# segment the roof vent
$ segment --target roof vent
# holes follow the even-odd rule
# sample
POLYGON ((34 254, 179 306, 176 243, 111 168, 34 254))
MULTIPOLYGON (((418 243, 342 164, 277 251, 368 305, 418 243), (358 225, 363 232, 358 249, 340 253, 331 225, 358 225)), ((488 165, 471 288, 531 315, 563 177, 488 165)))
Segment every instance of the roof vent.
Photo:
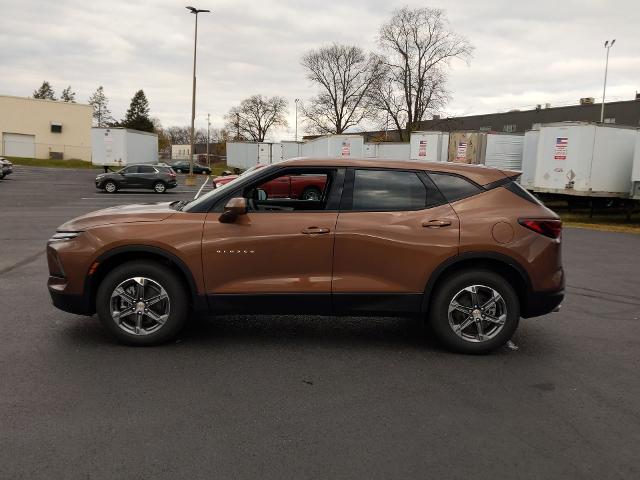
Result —
POLYGON ((594 98, 592 97, 584 97, 580 99, 580 105, 593 105, 594 103, 594 98))

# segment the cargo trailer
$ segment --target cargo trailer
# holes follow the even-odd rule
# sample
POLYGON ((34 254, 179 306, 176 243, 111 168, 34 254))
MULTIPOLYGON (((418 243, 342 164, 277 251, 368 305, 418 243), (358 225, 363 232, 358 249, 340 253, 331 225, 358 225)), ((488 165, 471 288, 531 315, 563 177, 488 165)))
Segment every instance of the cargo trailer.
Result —
POLYGON ((363 158, 364 138, 362 135, 328 135, 305 142, 302 146, 302 154, 304 157, 325 158, 363 158))
POLYGON ((158 134, 119 127, 93 127, 91 131, 92 141, 92 164, 101 166, 122 167, 131 164, 158 164, 158 134))
POLYGON ((375 158, 395 160, 409 160, 410 156, 410 144, 405 142, 379 142, 377 143, 365 143, 363 147, 363 154, 364 158, 375 158))
POLYGON ((303 142, 291 141, 283 141, 280 143, 282 151, 282 159, 285 160, 301 157, 302 155, 302 148, 303 142))
POLYGON ((635 142, 634 157, 632 169, 631 184, 631 197, 635 199, 640 200, 640 130, 637 130, 635 136, 636 137, 635 142))
POLYGON ((449 134, 448 161, 458 163, 479 164, 502 169, 517 170, 522 169, 522 160, 524 136, 520 134, 512 134, 496 132, 456 131, 449 134))
POLYGON ((522 175, 520 178, 520 182, 523 187, 529 190, 533 189, 539 137, 540 131, 538 126, 524 133, 524 140, 522 162, 522 175))
POLYGON ((246 169, 257 164, 259 159, 258 148, 259 144, 255 142, 237 141, 230 141, 226 143, 227 155, 227 165, 234 168, 246 169))
POLYGON ((637 139, 637 132, 635 128, 618 126, 602 125, 584 122, 563 122, 541 125, 540 130, 533 188, 535 192, 576 196, 628 198, 630 193, 634 151, 637 139))
POLYGON ((449 140, 449 134, 445 132, 431 131, 417 131, 411 133, 410 144, 410 159, 432 162, 443 161, 447 161, 449 140))

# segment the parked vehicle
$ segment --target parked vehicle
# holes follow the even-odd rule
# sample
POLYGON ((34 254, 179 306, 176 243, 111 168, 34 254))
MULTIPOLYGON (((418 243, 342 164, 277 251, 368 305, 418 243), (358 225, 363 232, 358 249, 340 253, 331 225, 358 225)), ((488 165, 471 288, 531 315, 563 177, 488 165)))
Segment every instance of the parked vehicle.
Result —
POLYGON ((513 336, 521 317, 534 317, 554 311, 564 297, 564 274, 561 262, 561 223, 558 217, 516 183, 518 172, 463 164, 349 159, 295 159, 251 171, 235 181, 191 201, 115 207, 87 214, 61 225, 48 243, 49 291, 55 306, 71 313, 90 315, 96 312, 103 326, 120 341, 132 345, 158 344, 176 337, 193 309, 214 313, 267 313, 420 315, 428 320, 440 341, 454 351, 483 354, 501 346, 513 336), (265 185, 280 178, 304 176, 324 176, 323 190, 318 200, 265 197, 265 185))
POLYGON ((221 175, 214 178, 213 182, 214 184, 214 188, 218 188, 231 182, 239 177, 243 175, 249 174, 255 170, 263 168, 267 166, 266 164, 257 164, 247 169, 244 173, 238 174, 231 174, 230 171, 226 171, 221 175))
MULTIPOLYGON (((304 174, 306 175, 287 176, 283 176, 264 184, 262 190, 264 193, 265 198, 283 198, 313 200, 320 200, 325 186, 326 177, 321 175, 304 174)), ((219 177, 214 180, 214 184, 216 188, 231 182, 236 179, 241 175, 228 175, 219 177)), ((259 164, 246 171, 248 172, 261 168, 267 165, 259 164)))
POLYGON ((13 173, 13 164, 9 160, 4 157, 0 157, 0 179, 4 178, 12 173, 13 173))
MULTIPOLYGON (((179 173, 189 173, 190 169, 190 165, 188 161, 178 161, 169 165, 173 168, 173 170, 179 173)), ((200 165, 194 162, 193 167, 193 174, 202 174, 211 175, 211 170, 209 167, 200 165)))
POLYGON ((116 172, 110 172, 101 174, 96 177, 95 182, 96 188, 103 190, 109 193, 114 193, 122 189, 151 189, 158 193, 163 193, 168 189, 175 188, 177 185, 176 175, 171 167, 159 165, 130 165, 116 172))

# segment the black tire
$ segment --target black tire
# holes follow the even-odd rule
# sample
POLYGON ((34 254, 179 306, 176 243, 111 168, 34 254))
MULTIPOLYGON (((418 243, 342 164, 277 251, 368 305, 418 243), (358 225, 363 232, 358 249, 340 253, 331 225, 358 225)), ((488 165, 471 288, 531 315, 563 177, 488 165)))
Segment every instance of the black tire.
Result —
POLYGON ((153 190, 157 193, 165 193, 167 188, 165 183, 161 181, 158 181, 153 184, 153 190))
POLYGON ((304 200, 312 200, 317 201, 321 200, 321 196, 322 194, 320 190, 315 187, 306 187, 302 193, 302 197, 300 197, 304 200))
MULTIPOLYGON (((428 319, 436 337, 444 346, 453 351, 468 354, 486 354, 502 346, 512 337, 518 326, 520 315, 520 303, 517 295, 510 283, 497 273, 487 270, 467 270, 448 277, 438 284, 434 293, 431 298, 428 319), (449 307, 452 301, 461 291, 474 285, 483 286, 494 290, 502 297, 506 310, 504 323, 501 330, 496 331, 495 336, 476 343, 472 340, 466 339, 456 333, 449 320, 449 307)), ((485 327, 494 328, 496 324, 484 322, 485 327)), ((474 323, 470 325, 471 331, 478 330, 474 323)), ((474 318, 471 314, 468 318, 474 318)))
POLYGON ((189 302, 186 287, 181 279, 169 268, 156 262, 150 261, 131 261, 118 266, 108 273, 99 285, 96 297, 96 310, 100 321, 104 328, 120 342, 128 345, 139 346, 148 346, 161 344, 174 339, 184 326, 188 318, 189 312, 189 302), (111 314, 111 296, 115 288, 124 281, 134 277, 145 277, 161 285, 166 292, 170 303, 170 312, 164 324, 157 330, 146 335, 138 335, 129 332, 117 325, 111 314))
POLYGON ((118 186, 116 182, 112 181, 108 180, 110 181, 106 181, 103 185, 103 189, 108 193, 116 193, 118 189, 118 186))

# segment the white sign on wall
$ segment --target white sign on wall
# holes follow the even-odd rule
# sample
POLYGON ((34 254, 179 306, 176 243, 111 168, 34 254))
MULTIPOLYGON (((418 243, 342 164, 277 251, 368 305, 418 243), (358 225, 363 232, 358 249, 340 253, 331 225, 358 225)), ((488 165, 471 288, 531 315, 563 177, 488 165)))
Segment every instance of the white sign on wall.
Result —
POLYGON ((568 138, 566 137, 557 137, 556 140, 554 158, 556 160, 566 160, 567 156, 568 138))

